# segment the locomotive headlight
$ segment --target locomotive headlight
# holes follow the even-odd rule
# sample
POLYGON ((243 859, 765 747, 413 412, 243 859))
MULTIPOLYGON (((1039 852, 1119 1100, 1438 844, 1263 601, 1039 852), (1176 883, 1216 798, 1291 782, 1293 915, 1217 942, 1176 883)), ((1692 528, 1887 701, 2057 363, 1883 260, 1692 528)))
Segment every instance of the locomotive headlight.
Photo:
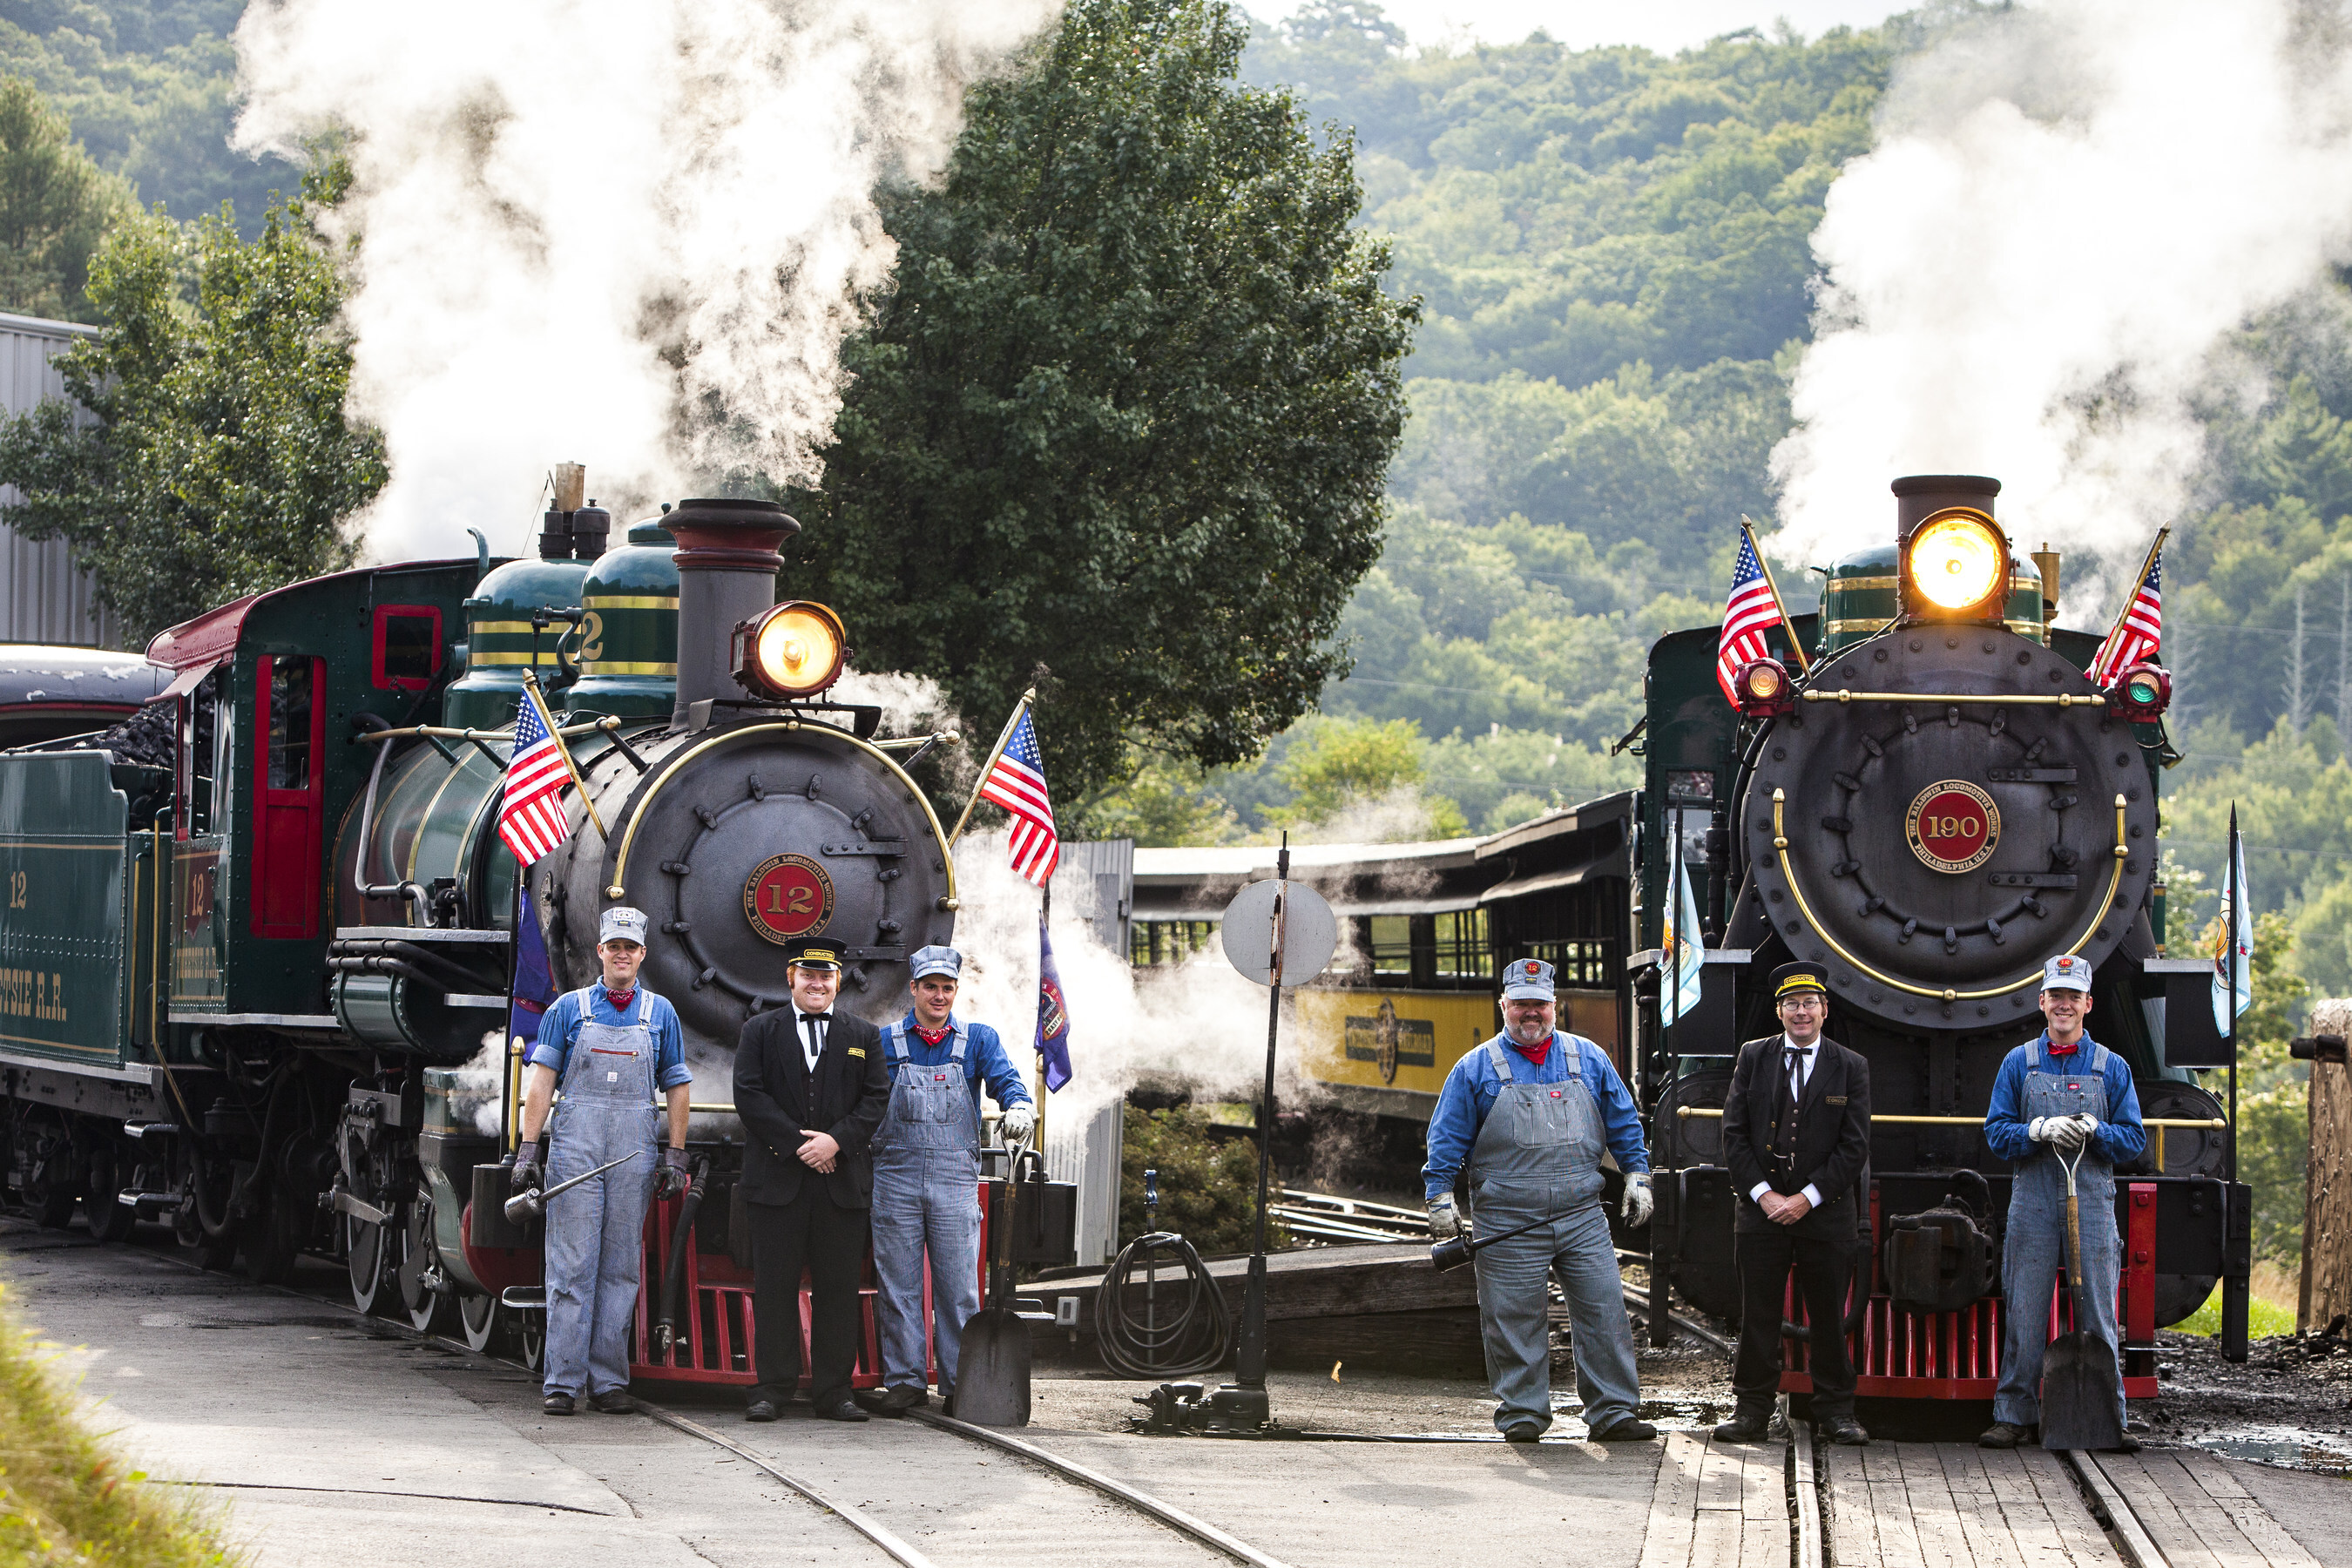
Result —
POLYGON ((1984 609, 1991 618, 1999 618, 2010 583, 2009 552, 1998 529, 1980 513, 1956 508, 1928 519, 1911 534, 1906 553, 1905 573, 1907 586, 1923 603, 1918 606, 1924 613, 1958 614, 1984 609))
POLYGON ((1752 718, 1774 717, 1792 711, 1795 705, 1793 688, 1784 665, 1767 657, 1751 662, 1741 668, 1735 679, 1736 703, 1742 715, 1752 718))
POLYGON ((812 602, 793 601, 778 605, 737 628, 735 678, 748 689, 766 696, 787 699, 811 696, 826 689, 838 679, 846 653, 843 623, 830 608, 812 602))
POLYGON ((2160 717, 2169 705, 2171 680, 2168 672, 2155 663, 2145 662, 2126 668, 2114 688, 2109 701, 2109 710, 2116 716, 2133 722, 2151 721, 2160 717))

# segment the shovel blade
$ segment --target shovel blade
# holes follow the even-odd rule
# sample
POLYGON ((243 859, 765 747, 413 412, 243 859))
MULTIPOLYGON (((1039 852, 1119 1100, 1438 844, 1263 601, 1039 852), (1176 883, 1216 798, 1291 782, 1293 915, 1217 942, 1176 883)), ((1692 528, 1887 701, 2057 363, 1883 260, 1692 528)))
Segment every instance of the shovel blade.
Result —
POLYGON ((965 1325, 961 1335, 954 1397, 954 1414, 958 1419, 993 1427, 1017 1427, 1028 1425, 1031 1404, 1032 1348, 1028 1325, 1012 1310, 990 1307, 974 1315, 965 1325))
POLYGON ((2115 1356, 2103 1342, 2085 1331, 2065 1333, 2049 1345, 2044 1356, 2042 1397, 2042 1444, 2046 1449, 2111 1450, 2121 1447, 2119 1369, 2115 1356))

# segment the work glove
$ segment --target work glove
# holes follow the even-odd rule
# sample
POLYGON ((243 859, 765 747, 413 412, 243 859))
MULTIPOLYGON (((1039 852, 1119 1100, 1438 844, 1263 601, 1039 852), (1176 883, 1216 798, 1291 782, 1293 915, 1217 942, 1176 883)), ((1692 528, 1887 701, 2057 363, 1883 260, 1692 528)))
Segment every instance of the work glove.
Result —
POLYGON ((2072 1156, 2079 1152, 2087 1141, 2088 1133, 2081 1119, 2071 1117, 2043 1118, 2043 1139, 2061 1155, 2072 1156))
POLYGON ((661 1153, 654 1195, 657 1201, 667 1201, 682 1195, 691 1188, 691 1176, 688 1169, 686 1150, 672 1147, 664 1149, 661 1153))
POLYGON ((1000 1125, 1004 1141, 1009 1145, 1026 1144, 1034 1130, 1035 1116, 1034 1107, 1023 1102, 1007 1108, 1003 1112, 1000 1125))
POLYGON ((543 1186, 545 1152, 544 1138, 519 1146, 510 1175, 510 1194, 517 1195, 543 1186))
POLYGON ((2085 1145, 2095 1136, 2100 1126, 2098 1119, 2084 1112, 2073 1119, 2076 1124, 2082 1128, 2085 1145))
POLYGON ((1638 1228, 1649 1223, 1654 1211, 1654 1202, 1650 1175, 1645 1173, 1633 1173, 1626 1176, 1621 1215, 1627 1228, 1638 1228))
POLYGON ((1441 1241, 1452 1238, 1459 1235, 1462 1226, 1454 1197, 1448 1194, 1428 1200, 1427 1208, 1430 1235, 1433 1240, 1441 1241))

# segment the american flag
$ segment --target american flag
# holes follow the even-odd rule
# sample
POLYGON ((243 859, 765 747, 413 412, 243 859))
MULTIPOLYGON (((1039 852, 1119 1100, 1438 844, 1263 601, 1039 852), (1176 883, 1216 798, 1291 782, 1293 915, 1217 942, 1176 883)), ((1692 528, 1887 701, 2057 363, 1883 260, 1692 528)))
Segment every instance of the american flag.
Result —
POLYGON ((2131 602, 2088 673, 2093 683, 2103 688, 2113 684, 2122 672, 2159 648, 2161 636, 2160 591, 2161 558, 2160 548, 2149 560, 2147 571, 2131 602))
POLYGON ((1013 868, 1034 885, 1045 886, 1057 867, 1059 847, 1040 751, 1029 712, 1024 709, 980 791, 981 797, 1004 808, 1014 818, 1008 847, 1013 868))
POLYGON ((535 693, 526 689, 520 706, 498 827, 501 839, 522 865, 528 866, 562 845, 570 834, 570 822, 558 799, 571 774, 558 739, 551 733, 535 693))
POLYGON ((1718 644, 1717 679, 1727 701, 1737 702, 1735 681, 1739 668, 1769 655, 1764 633, 1782 620, 1750 535, 1742 527, 1741 544, 1718 644))

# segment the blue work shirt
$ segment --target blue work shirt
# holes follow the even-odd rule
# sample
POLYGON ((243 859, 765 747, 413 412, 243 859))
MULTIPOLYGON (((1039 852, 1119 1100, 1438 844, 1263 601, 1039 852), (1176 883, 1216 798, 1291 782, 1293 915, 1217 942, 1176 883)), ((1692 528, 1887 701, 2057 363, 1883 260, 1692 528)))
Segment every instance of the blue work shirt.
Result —
MULTIPOLYGON (((2046 1031, 2033 1041, 2013 1048, 2003 1061, 1993 1088, 1985 1123, 1985 1137, 1993 1153, 2014 1163, 2028 1160, 2038 1150, 2030 1135, 2030 1120, 2022 1116, 2025 1082, 2037 1049, 2046 1051, 2050 1040, 2046 1031)), ((2091 1147, 2110 1165, 2120 1165, 2138 1156, 2146 1144, 2146 1136, 2130 1068, 2120 1055, 2109 1052, 2104 1076, 2109 1116, 2102 1118, 2091 1147)), ((2093 1041, 2086 1032, 2073 1057, 2054 1059, 2086 1064, 2093 1041)), ((2080 1072, 2055 1075, 2080 1078, 2080 1072)))
MULTIPOLYGON (((537 1039, 526 1057, 527 1064, 549 1067, 561 1079, 571 1047, 575 1040, 583 1022, 577 992, 566 992, 556 1000, 542 1018, 537 1039)), ((658 1088, 665 1089, 691 1082, 692 1074, 683 1060, 682 1026, 673 1005, 658 994, 651 994, 646 1022, 653 1034, 656 1049, 656 1079, 658 1088)), ((593 1022, 614 1026, 634 1026, 639 999, 633 994, 626 1014, 615 1009, 605 987, 600 982, 589 988, 591 1016, 593 1022)))
MULTIPOLYGON (((1426 1197, 1433 1198, 1452 1192, 1456 1176, 1474 1148, 1479 1130, 1498 1097, 1500 1082, 1483 1042, 1456 1062, 1447 1076, 1427 1133, 1428 1160, 1423 1172, 1426 1197)), ((1517 1082, 1557 1083, 1569 1077, 1569 1047, 1578 1052, 1580 1076, 1599 1111, 1609 1148, 1622 1173, 1646 1173, 1649 1167, 1639 1115, 1631 1095, 1601 1047, 1581 1037, 1555 1031, 1553 1046, 1539 1067, 1519 1053, 1512 1065, 1517 1082)), ((1505 1049, 1514 1048, 1506 1037, 1505 1049)))
MULTIPOLYGON (((919 1067, 934 1068, 950 1061, 954 1043, 953 1031, 961 1030, 967 1034, 966 1079, 977 1110, 983 1081, 1001 1109, 1033 1103, 1022 1073, 1014 1067, 996 1031, 991 1026, 965 1023, 951 1013, 947 1024, 951 1032, 936 1046, 929 1045, 915 1030, 919 1019, 911 1008, 898 1025, 908 1058, 919 1067)), ((886 1065, 895 1067, 885 1043, 886 1065)))

